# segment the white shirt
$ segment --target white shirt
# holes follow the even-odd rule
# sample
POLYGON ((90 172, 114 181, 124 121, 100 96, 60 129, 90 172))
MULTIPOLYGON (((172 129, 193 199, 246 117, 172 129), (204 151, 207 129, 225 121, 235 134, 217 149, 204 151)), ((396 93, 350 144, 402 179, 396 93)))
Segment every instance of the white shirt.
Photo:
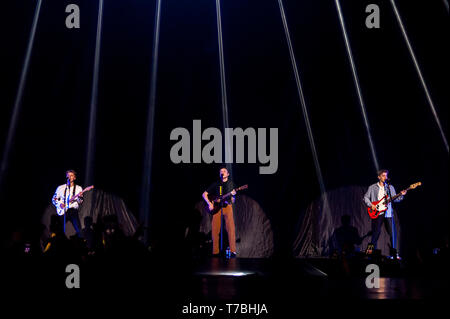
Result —
MULTIPOLYGON (((380 186, 380 184, 378 183, 376 184, 379 186, 378 199, 379 200, 386 196, 386 190, 385 186, 380 186)), ((388 207, 385 213, 385 217, 389 218, 392 217, 392 204, 390 203, 386 206, 388 207)))
MULTIPOLYGON (((52 204, 56 207, 63 203, 67 204, 68 201, 74 196, 73 193, 74 188, 72 185, 70 188, 65 184, 58 186, 52 199, 52 204)), ((82 200, 83 199, 79 198, 78 199, 74 201, 69 204, 68 208, 71 208, 78 209, 80 204, 82 200)), ((81 186, 77 185, 75 185, 75 195, 79 194, 83 190, 81 186)))

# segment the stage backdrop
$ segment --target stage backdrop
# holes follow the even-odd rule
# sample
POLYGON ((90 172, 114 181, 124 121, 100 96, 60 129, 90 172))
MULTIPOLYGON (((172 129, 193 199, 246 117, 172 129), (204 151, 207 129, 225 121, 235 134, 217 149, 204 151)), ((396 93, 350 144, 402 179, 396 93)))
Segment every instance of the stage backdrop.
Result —
MULTIPOLYGON (((341 226, 341 217, 348 214, 351 218, 350 225, 356 228, 360 236, 366 235, 371 229, 371 220, 367 212, 367 208, 363 201, 363 197, 368 187, 356 186, 349 186, 326 192, 328 209, 325 204, 325 195, 310 204, 300 218, 296 232, 297 235, 294 242, 294 256, 329 256, 332 251, 331 247, 333 240, 334 231, 341 226)), ((389 255, 389 236, 383 225, 382 229, 378 242, 377 247, 383 255, 389 255)), ((398 216, 398 210, 395 210, 395 224, 397 228, 397 235, 396 242, 398 247, 400 236, 400 224, 398 216)), ((356 249, 365 250, 372 237, 368 235, 356 249)))
MULTIPOLYGON (((93 223, 97 223, 97 220, 107 215, 116 215, 120 226, 126 236, 130 236, 135 233, 138 224, 136 219, 127 207, 123 200, 117 196, 98 189, 93 190, 85 193, 83 203, 80 208, 79 215, 82 228, 85 227, 85 217, 91 217, 93 223)), ((42 224, 46 225, 46 229, 48 232, 51 216, 56 214, 56 208, 50 203, 42 217, 42 224)), ((75 231, 70 222, 67 222, 66 227, 66 235, 71 236, 75 234, 75 231)))
MULTIPOLYGON (((239 257, 244 258, 266 258, 272 256, 274 250, 274 246, 272 228, 269 220, 259 204, 254 200, 248 196, 244 195, 236 196, 236 201, 234 205, 234 219, 236 227, 236 246, 239 257)), ((207 235, 209 239, 211 235, 211 223, 212 217, 209 213, 203 201, 196 203, 196 208, 201 214, 201 218, 199 231, 207 235)))

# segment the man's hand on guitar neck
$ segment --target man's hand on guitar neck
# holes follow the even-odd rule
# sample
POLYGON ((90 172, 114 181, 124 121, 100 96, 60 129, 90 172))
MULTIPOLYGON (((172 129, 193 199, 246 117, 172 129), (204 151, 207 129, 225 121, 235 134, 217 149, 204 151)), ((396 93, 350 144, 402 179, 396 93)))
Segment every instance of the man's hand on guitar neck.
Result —
POLYGON ((402 196, 406 195, 407 191, 408 190, 403 190, 401 193, 402 196))
POLYGON ((84 199, 83 196, 83 192, 80 193, 74 196, 71 200, 72 201, 76 201, 80 204, 83 200, 84 199))

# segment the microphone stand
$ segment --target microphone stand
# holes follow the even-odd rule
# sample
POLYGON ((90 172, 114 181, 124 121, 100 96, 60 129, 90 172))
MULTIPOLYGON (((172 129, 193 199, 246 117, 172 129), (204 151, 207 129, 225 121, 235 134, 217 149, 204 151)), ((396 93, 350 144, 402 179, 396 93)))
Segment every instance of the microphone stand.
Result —
POLYGON ((68 208, 70 201, 70 181, 71 180, 67 179, 66 183, 67 197, 63 200, 68 202, 66 204, 65 202, 64 213, 64 217, 63 224, 64 222, 63 229, 65 236, 66 234, 66 217, 68 208))
POLYGON ((223 222, 224 224, 223 215, 223 204, 221 204, 221 218, 220 216, 221 222, 220 239, 220 253, 223 254, 223 222))
POLYGON ((391 249, 396 251, 396 247, 394 233, 395 230, 394 225, 394 215, 393 202, 390 188, 390 184, 387 179, 385 182, 385 189, 387 189, 387 193, 389 200, 389 201, 391 204, 392 215, 391 218, 391 241, 392 245, 391 249))
MULTIPOLYGON (((223 218, 223 199, 222 197, 221 199, 220 204, 221 206, 220 211, 221 216, 220 217, 221 226, 220 233, 220 254, 223 254, 223 218)), ((223 187, 222 186, 218 186, 220 187, 220 193, 219 191, 221 198, 222 196, 223 191, 223 187)), ((223 183, 222 177, 221 175, 221 179, 223 183)))

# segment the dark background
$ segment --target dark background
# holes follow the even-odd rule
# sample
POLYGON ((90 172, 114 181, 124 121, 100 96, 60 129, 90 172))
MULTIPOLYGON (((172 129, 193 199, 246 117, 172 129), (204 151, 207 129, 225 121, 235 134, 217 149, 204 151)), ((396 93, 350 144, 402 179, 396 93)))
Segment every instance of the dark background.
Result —
MULTIPOLYGON (((46 0, 42 6, 13 147, 1 194, 1 211, 7 231, 24 224, 37 225, 57 186, 64 183, 64 170, 71 168, 79 172, 79 183, 84 186, 88 129, 98 4, 89 0, 46 0), (67 29, 65 7, 70 3, 79 4, 81 12, 81 29, 67 29)), ((389 169, 393 184, 400 190, 419 180, 424 186, 411 192, 399 208, 405 251, 413 252, 418 247, 430 248, 448 235, 448 155, 391 7, 388 1, 348 1, 341 1, 380 166, 389 169), (367 29, 365 7, 371 3, 379 4, 381 12, 381 29, 367 29)), ((230 127, 279 128, 279 167, 275 175, 259 175, 259 164, 233 164, 233 178, 237 184, 250 184, 247 194, 259 202, 271 221, 274 232, 276 254, 290 254, 296 224, 309 203, 321 196, 277 1, 254 1, 222 0, 222 26, 230 127)), ((212 126, 222 129, 222 116, 215 0, 163 1, 161 11, 161 27, 156 102, 150 202, 150 237, 154 242, 163 240, 169 249, 180 244, 186 215, 201 198, 201 193, 218 175, 219 165, 197 164, 172 164, 168 153, 174 142, 169 140, 170 130, 182 126, 192 132, 192 119, 202 119, 202 129, 212 126)), ((119 195, 138 218, 141 195, 146 121, 148 106, 155 8, 155 1, 129 0, 106 1, 104 8, 99 77, 94 179, 95 187, 119 195)), ((284 0, 284 4, 326 189, 330 190, 349 185, 368 185, 376 181, 376 175, 334 1, 309 1, 284 0)), ((448 125, 448 51, 449 19, 443 1, 412 2, 404 0, 397 3, 445 132, 448 125)), ((16 0, 2 3, 0 13, 0 79, 0 150, 4 148, 32 22, 36 1, 16 0)))

